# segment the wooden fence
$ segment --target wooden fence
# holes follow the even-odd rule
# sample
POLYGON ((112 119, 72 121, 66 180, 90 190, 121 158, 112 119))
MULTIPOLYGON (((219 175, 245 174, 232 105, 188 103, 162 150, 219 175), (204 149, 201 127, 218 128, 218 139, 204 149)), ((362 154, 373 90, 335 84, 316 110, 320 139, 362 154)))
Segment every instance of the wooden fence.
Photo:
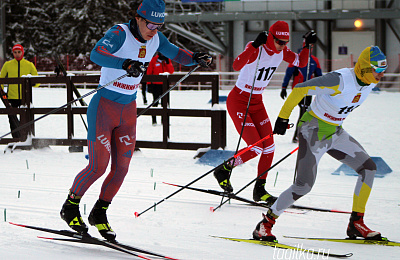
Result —
MULTIPOLYGON (((194 150, 201 148, 211 147, 211 149, 225 148, 226 144, 226 110, 200 109, 172 109, 168 108, 170 96, 166 94, 161 101, 162 108, 151 108, 142 115, 158 115, 162 117, 162 141, 145 141, 137 140, 136 147, 141 148, 152 148, 171 149, 194 150), (211 139, 211 143, 197 143, 173 142, 169 141, 170 129, 170 117, 203 117, 211 119, 211 127, 210 131, 211 139)), ((0 139, 0 144, 7 144, 11 142, 23 141, 27 138, 28 134, 32 134, 32 148, 41 147, 49 145, 61 145, 73 147, 81 147, 87 145, 87 139, 74 139, 74 115, 79 114, 86 114, 87 107, 76 107, 68 106, 53 114, 64 114, 67 118, 67 138, 34 138, 35 134, 35 124, 32 122, 36 115, 45 115, 58 108, 47 108, 33 107, 32 103, 32 86, 37 83, 46 84, 66 84, 67 103, 75 99, 73 94, 75 85, 80 85, 86 83, 98 83, 100 75, 86 75, 88 76, 33 77, 11 78, 6 78, 0 79, 0 84, 22 84, 22 104, 21 108, 0 108, 0 115, 15 114, 20 114, 20 125, 32 123, 20 131, 23 136, 19 139, 7 137, 0 139)), ((211 102, 211 106, 219 103, 219 75, 212 74, 190 75, 183 83, 210 84, 212 93, 211 102)), ((165 92, 183 76, 179 75, 145 75, 142 81, 151 82, 163 82, 163 91, 165 92)), ((138 108, 139 113, 145 108, 138 108)))

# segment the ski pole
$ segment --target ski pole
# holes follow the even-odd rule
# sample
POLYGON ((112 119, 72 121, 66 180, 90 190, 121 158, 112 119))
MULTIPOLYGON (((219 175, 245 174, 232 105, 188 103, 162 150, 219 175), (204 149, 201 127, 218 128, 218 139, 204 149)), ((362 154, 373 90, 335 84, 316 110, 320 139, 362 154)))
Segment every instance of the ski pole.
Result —
MULTIPOLYGON (((137 217, 138 217, 149 210, 155 207, 166 200, 170 198, 181 191, 185 189, 189 186, 203 178, 212 172, 217 168, 222 166, 225 162, 223 162, 217 166, 207 172, 189 183, 179 189, 156 203, 140 213, 136 212, 133 214, 137 217)), ((255 143, 243 149, 240 153, 236 154, 228 159, 226 160, 228 161, 233 160, 259 143, 271 137, 274 134, 269 134, 271 135, 268 135, 262 139, 261 139, 255 143)))
POLYGON ((259 55, 258 55, 256 67, 254 75, 252 87, 250 93, 246 110, 244 118, 243 123, 240 134, 239 139, 237 145, 235 154, 237 153, 239 149, 240 143, 243 133, 247 117, 249 108, 251 101, 252 96, 255 84, 258 68, 261 55, 262 49, 258 48, 259 52, 259 55))
MULTIPOLYGON (((309 80, 310 70, 310 66, 312 51, 312 45, 310 45, 309 50, 308 60, 306 73, 306 77, 304 81, 304 82, 308 80, 309 80)), ((293 181, 293 185, 295 182, 296 177, 297 175, 297 168, 298 162, 296 161, 295 169, 294 174, 293 181)), ((304 96, 303 101, 304 110, 306 110, 306 96, 304 96)), ((296 134, 298 135, 297 129, 297 125, 296 128, 296 134)), ((300 116, 299 119, 300 121, 300 116)))
MULTIPOLYGON (((98 87, 98 88, 90 92, 71 101, 67 103, 60 107, 53 110, 34 120, 30 121, 19 127, 1 136, 0 135, 0 140, 6 136, 10 134, 20 130, 49 115, 55 113, 72 104, 83 99, 84 98, 93 94, 99 90, 105 87, 110 85, 119 80, 128 76, 128 73, 125 74, 106 84, 98 87)), ((178 81, 174 86, 169 89, 145 109, 138 114, 137 117, 138 117, 143 114, 150 109, 150 107, 162 98, 180 83, 189 76, 189 75, 200 67, 200 65, 198 65, 194 68, 178 81)))
MULTIPOLYGON (((272 169, 284 160, 294 153, 300 148, 298 147, 296 148, 282 158, 268 169, 265 171, 260 175, 247 184, 234 194, 235 197, 238 194, 253 183, 254 182, 259 179, 263 176, 269 171, 272 169)), ((230 200, 228 199, 212 210, 214 211, 216 210, 226 203, 226 202, 230 200)))
MULTIPOLYGON (((54 57, 58 66, 56 69, 60 69, 64 77, 67 77, 67 72, 63 64, 62 63, 58 54, 55 54, 54 57)), ((78 90, 71 80, 71 85, 72 89, 75 94, 77 98, 81 97, 81 96, 78 90)), ((88 128, 86 122, 85 122, 83 117, 82 114, 79 114, 86 130, 87 132, 88 130, 88 128)), ((80 98, 79 103, 83 106, 88 106, 84 100, 80 98)), ((57 75, 57 77, 59 73, 58 71, 57 75)))
POLYGON ((68 106, 88 96, 93 94, 102 89, 110 85, 119 80, 128 76, 129 74, 127 73, 109 82, 104 85, 100 86, 94 90, 89 92, 82 96, 71 101, 70 101, 62 106, 51 111, 35 119, 24 124, 5 134, 1 136, 0 135, 0 140, 6 136, 10 134, 18 131, 30 125, 39 120, 43 119, 43 118, 48 116, 59 111, 68 106))
MULTIPOLYGON (((237 144, 236 151, 235 149, 235 154, 237 154, 239 149, 240 144, 244 130, 249 109, 253 92, 255 85, 259 63, 262 51, 262 49, 258 48, 259 52, 259 54, 257 58, 257 62, 255 70, 253 79, 252 86, 249 97, 246 110, 243 121, 241 130, 237 144)), ((228 174, 228 179, 227 177, 228 184, 233 170, 233 167, 232 169, 228 174)), ((234 166, 236 157, 235 157, 232 162, 232 166, 234 166)), ((221 204, 224 199, 224 196, 222 196, 221 200, 221 204)))
POLYGON ((151 106, 152 106, 156 103, 166 95, 180 83, 184 80, 192 73, 200 67, 200 65, 198 65, 190 71, 179 80, 177 81, 175 85, 169 88, 168 90, 155 100, 143 110, 136 116, 138 117, 142 115, 149 110, 151 106))
POLYGON ((275 134, 272 133, 268 135, 261 139, 255 143, 247 147, 238 153, 237 153, 232 157, 235 158, 236 158, 243 154, 258 144, 269 138, 275 134))

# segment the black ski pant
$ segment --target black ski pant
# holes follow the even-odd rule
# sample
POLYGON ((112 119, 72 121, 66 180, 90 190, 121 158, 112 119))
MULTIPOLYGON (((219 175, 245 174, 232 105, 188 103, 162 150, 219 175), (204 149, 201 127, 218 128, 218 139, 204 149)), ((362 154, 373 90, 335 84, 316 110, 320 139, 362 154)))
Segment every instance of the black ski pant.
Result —
MULTIPOLYGON (((11 131, 19 127, 20 123, 18 118, 17 115, 8 115, 10 126, 11 131)), ((11 106, 11 107, 18 108, 21 106, 22 102, 21 100, 17 99, 10 99, 8 100, 11 106)), ((12 137, 15 138, 20 138, 21 136, 20 130, 12 133, 12 137)))

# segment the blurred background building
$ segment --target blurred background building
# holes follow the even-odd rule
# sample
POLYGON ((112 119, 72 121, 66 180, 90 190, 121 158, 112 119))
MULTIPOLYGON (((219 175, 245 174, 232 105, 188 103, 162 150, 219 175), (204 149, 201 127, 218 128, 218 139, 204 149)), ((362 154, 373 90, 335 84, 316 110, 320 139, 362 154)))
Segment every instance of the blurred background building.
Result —
MULTIPOLYGON (((232 61, 244 48, 247 42, 255 39, 259 32, 266 30, 277 20, 284 20, 290 24, 291 38, 288 47, 296 52, 302 45, 302 35, 312 29, 317 32, 318 42, 312 53, 320 59, 322 70, 326 72, 344 67, 352 67, 363 49, 370 45, 378 45, 388 57, 388 73, 399 73, 400 55, 400 1, 390 0, 224 0, 166 0, 166 13, 165 26, 160 30, 177 46, 196 51, 210 51, 216 58, 211 70, 230 74, 224 78, 236 78, 232 71, 232 61)), ((116 23, 128 22, 127 10, 136 9, 142 0, 89 1, 79 0, 45 0, 41 1, 21 0, 0 0, 1 11, 0 28, 0 67, 6 59, 11 59, 11 47, 18 42, 25 47, 25 57, 35 63, 39 71, 52 71, 54 66, 54 54, 60 55, 68 70, 100 70, 89 59, 91 49, 104 32, 116 23)), ((283 62, 276 72, 283 72, 288 64, 283 62)), ((176 67, 177 71, 189 69, 182 67, 176 67)))

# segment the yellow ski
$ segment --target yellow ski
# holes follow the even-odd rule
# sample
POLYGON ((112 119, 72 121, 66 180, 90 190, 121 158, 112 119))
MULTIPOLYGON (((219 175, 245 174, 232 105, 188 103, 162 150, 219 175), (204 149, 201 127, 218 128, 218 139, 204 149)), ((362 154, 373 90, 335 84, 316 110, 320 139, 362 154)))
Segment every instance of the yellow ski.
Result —
POLYGON ((363 238, 357 239, 353 239, 347 238, 343 239, 331 238, 313 238, 301 237, 283 236, 287 238, 301 239, 314 240, 323 241, 338 242, 345 243, 364 244, 371 244, 387 246, 400 246, 400 242, 391 241, 386 238, 387 237, 382 237, 382 240, 362 239, 363 238))
POLYGON ((292 250, 299 253, 300 254, 299 252, 309 253, 324 256, 328 256, 340 258, 345 258, 350 257, 354 254, 351 253, 343 254, 336 254, 330 253, 330 250, 326 251, 325 249, 321 250, 306 249, 299 245, 297 246, 292 246, 276 242, 262 241, 260 240, 250 239, 232 238, 228 237, 212 236, 212 237, 224 239, 233 241, 249 243, 258 244, 260 245, 283 249, 292 250))

